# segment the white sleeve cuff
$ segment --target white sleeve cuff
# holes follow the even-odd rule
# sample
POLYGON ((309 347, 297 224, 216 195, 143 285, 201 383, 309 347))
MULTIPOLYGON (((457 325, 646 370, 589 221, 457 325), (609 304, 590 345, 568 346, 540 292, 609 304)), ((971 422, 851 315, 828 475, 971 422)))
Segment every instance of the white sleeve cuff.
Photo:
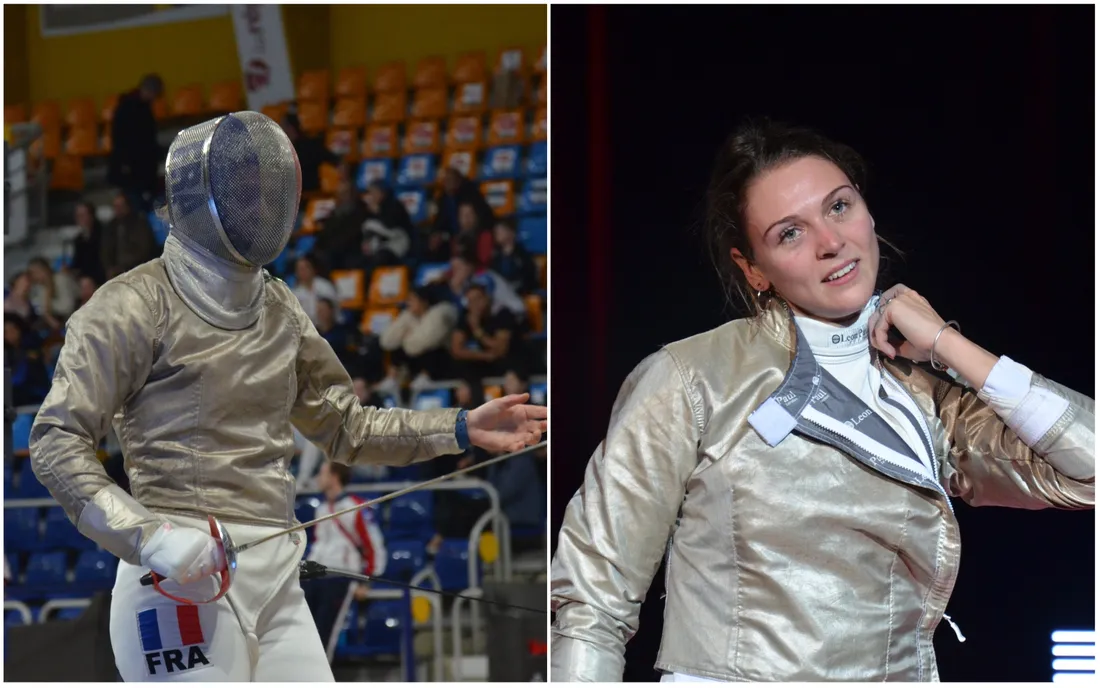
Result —
POLYGON ((979 394, 979 398, 991 407, 1005 423, 1012 430, 1031 448, 1039 441, 1066 411, 1069 406, 1069 401, 1047 389, 1032 385, 1032 371, 1003 355, 994 366, 979 394))

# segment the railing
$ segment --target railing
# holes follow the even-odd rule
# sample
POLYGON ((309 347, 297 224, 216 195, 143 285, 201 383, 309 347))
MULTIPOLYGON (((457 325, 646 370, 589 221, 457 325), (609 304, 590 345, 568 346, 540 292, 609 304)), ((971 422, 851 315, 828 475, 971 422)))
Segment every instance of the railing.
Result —
POLYGON ((77 599, 53 599, 46 602, 39 611, 39 623, 45 623, 49 618, 49 613, 58 609, 73 608, 84 609, 91 605, 91 599, 87 598, 79 598, 77 599))
POLYGON ((10 139, 5 158, 5 179, 10 182, 10 194, 5 198, 10 232, 5 234, 4 246, 19 245, 29 240, 33 231, 45 227, 47 220, 47 200, 48 178, 45 159, 41 155, 34 179, 28 180, 26 172, 30 158, 29 149, 42 135, 41 125, 32 122, 9 125, 10 139), (32 206, 36 207, 38 213, 36 218, 30 212, 32 206), (22 208, 21 214, 11 212, 22 208))
POLYGON ((33 623, 33 616, 28 606, 22 602, 16 601, 4 600, 4 608, 5 612, 9 610, 14 610, 19 612, 23 618, 24 625, 29 625, 33 623))

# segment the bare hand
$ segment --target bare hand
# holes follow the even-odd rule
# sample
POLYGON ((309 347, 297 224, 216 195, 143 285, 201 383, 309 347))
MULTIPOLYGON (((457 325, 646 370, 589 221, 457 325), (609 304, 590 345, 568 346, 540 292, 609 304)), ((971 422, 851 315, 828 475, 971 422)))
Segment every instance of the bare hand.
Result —
POLYGON ((514 452, 538 443, 547 426, 548 409, 544 406, 527 405, 529 393, 510 395, 487 402, 467 414, 467 427, 470 441, 473 445, 491 452, 514 452))
POLYGON ((916 362, 929 361, 931 349, 936 336, 946 323, 924 298, 900 283, 884 292, 874 314, 870 318, 868 328, 871 345, 892 359, 898 355, 916 362), (905 341, 896 347, 888 341, 888 332, 891 326, 900 332, 905 341))

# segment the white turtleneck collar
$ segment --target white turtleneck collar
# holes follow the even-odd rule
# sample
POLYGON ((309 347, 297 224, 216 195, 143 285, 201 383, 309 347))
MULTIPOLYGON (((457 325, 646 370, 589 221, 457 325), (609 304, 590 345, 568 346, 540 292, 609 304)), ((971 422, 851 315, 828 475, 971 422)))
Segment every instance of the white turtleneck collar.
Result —
POLYGON ((213 255, 185 238, 171 231, 164 245, 163 259, 173 288, 190 309, 207 322, 222 329, 237 330, 248 328, 257 321, 262 311, 265 296, 263 270, 235 264, 213 255))
POLYGON ((868 322, 878 303, 880 297, 876 294, 867 303, 854 323, 845 327, 796 314, 795 321, 805 337, 814 356, 823 363, 841 363, 856 360, 869 353, 868 322))

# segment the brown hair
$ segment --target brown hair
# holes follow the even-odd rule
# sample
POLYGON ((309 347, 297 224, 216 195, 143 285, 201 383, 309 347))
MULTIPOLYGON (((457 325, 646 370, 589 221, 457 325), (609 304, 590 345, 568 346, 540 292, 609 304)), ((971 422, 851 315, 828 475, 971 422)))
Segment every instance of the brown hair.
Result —
POLYGON ((335 476, 342 486, 345 486, 349 484, 351 479, 351 469, 348 465, 331 461, 328 461, 328 468, 330 473, 335 476))

